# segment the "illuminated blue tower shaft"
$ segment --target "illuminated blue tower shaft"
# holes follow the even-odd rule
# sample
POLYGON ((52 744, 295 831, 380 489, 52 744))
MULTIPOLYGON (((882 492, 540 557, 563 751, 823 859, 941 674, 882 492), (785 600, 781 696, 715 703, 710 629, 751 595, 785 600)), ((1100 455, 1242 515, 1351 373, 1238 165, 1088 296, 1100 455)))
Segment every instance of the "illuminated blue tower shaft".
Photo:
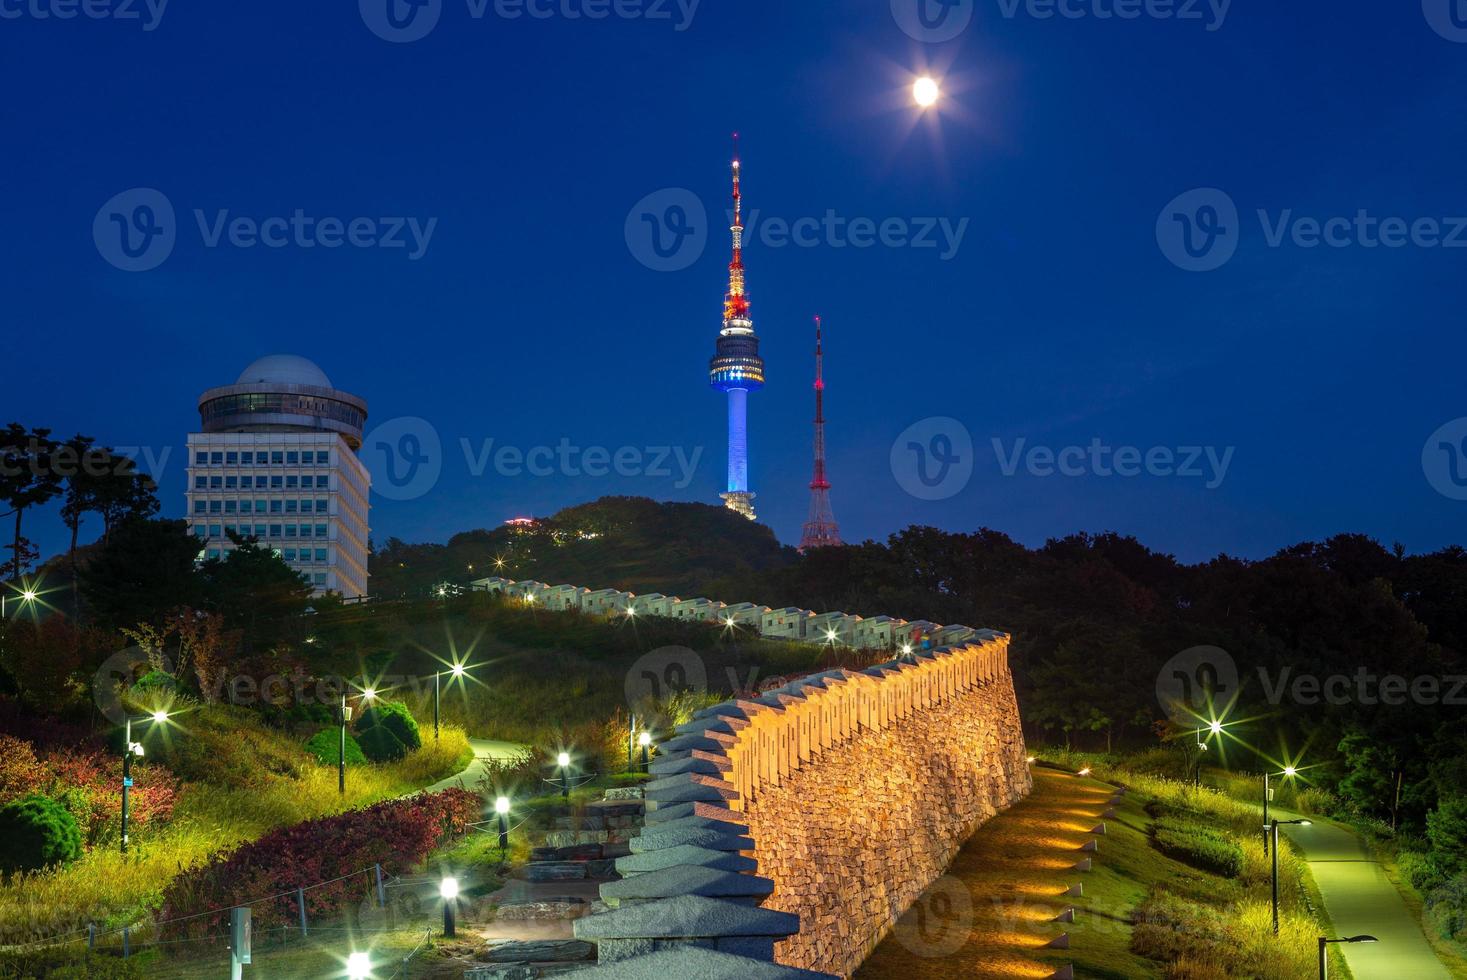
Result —
POLYGON ((729 267, 729 288, 725 298, 723 325, 716 344, 716 352, 710 363, 710 385, 728 395, 728 475, 726 491, 720 495, 726 506, 751 520, 756 519, 752 501, 756 495, 748 488, 747 395, 764 386, 763 362, 759 354, 759 344, 749 313, 749 302, 745 294, 742 240, 740 165, 736 150, 733 165, 733 187, 734 217, 732 225, 733 257, 729 267))

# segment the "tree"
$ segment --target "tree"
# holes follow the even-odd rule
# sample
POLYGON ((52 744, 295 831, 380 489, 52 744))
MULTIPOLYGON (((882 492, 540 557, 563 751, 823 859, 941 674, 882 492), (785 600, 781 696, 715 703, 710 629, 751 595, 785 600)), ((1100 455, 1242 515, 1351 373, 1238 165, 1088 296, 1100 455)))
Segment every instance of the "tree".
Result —
POLYGON ((80 627, 64 616, 47 616, 39 621, 15 620, 7 630, 3 653, 3 665, 14 680, 22 699, 33 708, 44 711, 65 709, 80 699, 84 692, 83 675, 103 659, 111 646, 107 634, 97 630, 80 627))
POLYGON ((1338 794, 1366 814, 1379 814, 1392 809, 1398 760, 1394 749, 1380 743, 1376 736, 1357 727, 1348 730, 1337 746, 1348 773, 1338 783, 1338 794))
POLYGON ((231 534, 230 539, 236 547, 226 551, 223 557, 204 561, 201 570, 208 608, 221 614, 225 628, 242 630, 245 648, 258 651, 276 646, 294 632, 293 625, 310 604, 312 588, 304 576, 294 571, 270 548, 253 539, 231 534))
POLYGON ((133 519, 118 525, 96 556, 79 570, 83 595, 95 624, 114 629, 145 623, 163 623, 178 606, 200 606, 202 584, 193 567, 200 546, 183 521, 133 519))
POLYGON ((206 703, 214 703, 223 685, 226 663, 237 648, 240 640, 239 632, 227 630, 223 615, 190 609, 181 609, 177 614, 179 649, 177 672, 181 679, 190 668, 196 676, 200 691, 206 703))
POLYGON ((27 431, 22 424, 11 422, 0 435, 0 499, 8 503, 14 516, 14 531, 12 545, 11 578, 19 578, 28 565, 22 532, 22 519, 26 509, 45 503, 61 492, 61 478, 54 464, 54 457, 57 444, 49 438, 51 429, 38 428, 27 431))
POLYGON ((1457 795, 1443 799, 1437 809, 1427 815, 1427 836, 1431 843, 1434 858, 1439 867, 1448 875, 1455 875, 1467 869, 1467 796, 1457 795))

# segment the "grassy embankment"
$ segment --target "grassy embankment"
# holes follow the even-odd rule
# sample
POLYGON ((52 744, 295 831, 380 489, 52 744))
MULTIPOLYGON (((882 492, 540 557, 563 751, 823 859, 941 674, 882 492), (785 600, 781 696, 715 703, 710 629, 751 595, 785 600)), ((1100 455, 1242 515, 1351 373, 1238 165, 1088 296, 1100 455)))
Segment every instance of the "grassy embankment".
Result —
MULTIPOLYGON (((1068 767, 1095 765, 1093 779, 1038 765, 1033 795, 985 824, 965 845, 945 877, 928 890, 859 971, 859 980, 1044 977, 1072 962, 1077 976, 1117 978, 1157 977, 1192 980, 1250 977, 1289 980, 1312 975, 1319 926, 1304 900, 1312 887, 1305 864, 1288 851, 1281 862, 1281 933, 1272 937, 1268 865, 1257 830, 1258 811, 1221 794, 1167 779, 1128 772, 1065 753, 1040 754, 1068 767), (1071 870, 1106 807, 1112 788, 1101 779, 1126 783, 1130 788, 1106 826, 1090 873, 1071 870), (1045 948, 1061 931, 1070 934, 1069 950, 1045 948), (1072 925, 1052 921, 1070 905, 1076 910, 1072 925), (1083 896, 1066 896, 1067 887, 1083 885, 1083 896)), ((1342 960, 1333 959, 1334 976, 1349 977, 1342 960)))
POLYGON ((183 713, 169 722, 168 747, 149 754, 164 757, 183 782, 172 818, 158 827, 140 828, 127 855, 114 848, 92 850, 72 865, 53 871, 15 876, 0 886, 0 944, 24 943, 97 924, 99 928, 114 928, 146 918, 157 910, 164 887, 179 873, 272 829, 408 793, 461 770, 473 756, 463 731, 453 727, 396 763, 348 768, 346 795, 338 794, 336 767, 322 766, 305 753, 296 737, 261 724, 257 716, 245 709, 214 706, 183 713))

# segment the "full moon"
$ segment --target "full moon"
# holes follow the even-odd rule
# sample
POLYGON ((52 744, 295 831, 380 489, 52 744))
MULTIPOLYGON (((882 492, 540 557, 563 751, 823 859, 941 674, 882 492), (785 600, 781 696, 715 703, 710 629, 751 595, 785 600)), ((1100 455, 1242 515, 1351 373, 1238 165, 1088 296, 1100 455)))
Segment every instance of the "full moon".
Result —
POLYGON ((932 77, 924 76, 916 80, 913 86, 913 98, 918 105, 925 108, 934 105, 939 98, 940 90, 937 82, 932 77))

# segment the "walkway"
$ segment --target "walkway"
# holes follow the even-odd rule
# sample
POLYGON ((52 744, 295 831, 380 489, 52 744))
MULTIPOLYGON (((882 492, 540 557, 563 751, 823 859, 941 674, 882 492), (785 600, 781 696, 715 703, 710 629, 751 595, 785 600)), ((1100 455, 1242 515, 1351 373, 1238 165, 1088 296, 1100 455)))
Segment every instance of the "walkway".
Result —
POLYGON ((474 760, 462 771, 436 783, 426 787, 418 792, 431 793, 461 785, 466 789, 473 790, 484 772, 487 762, 491 760, 507 761, 515 758, 527 752, 527 747, 516 743, 470 738, 469 742, 474 751, 474 760))
MULTIPOLYGON (((1415 916, 1355 832, 1331 821, 1318 820, 1310 826, 1291 826, 1279 828, 1302 852, 1319 887, 1336 937, 1369 934, 1381 940, 1375 944, 1342 944, 1340 948, 1353 974, 1362 980, 1387 977, 1396 980, 1450 980, 1450 974, 1436 956, 1415 916)), ((1300 815, 1271 808, 1270 816, 1296 820, 1300 815)))

